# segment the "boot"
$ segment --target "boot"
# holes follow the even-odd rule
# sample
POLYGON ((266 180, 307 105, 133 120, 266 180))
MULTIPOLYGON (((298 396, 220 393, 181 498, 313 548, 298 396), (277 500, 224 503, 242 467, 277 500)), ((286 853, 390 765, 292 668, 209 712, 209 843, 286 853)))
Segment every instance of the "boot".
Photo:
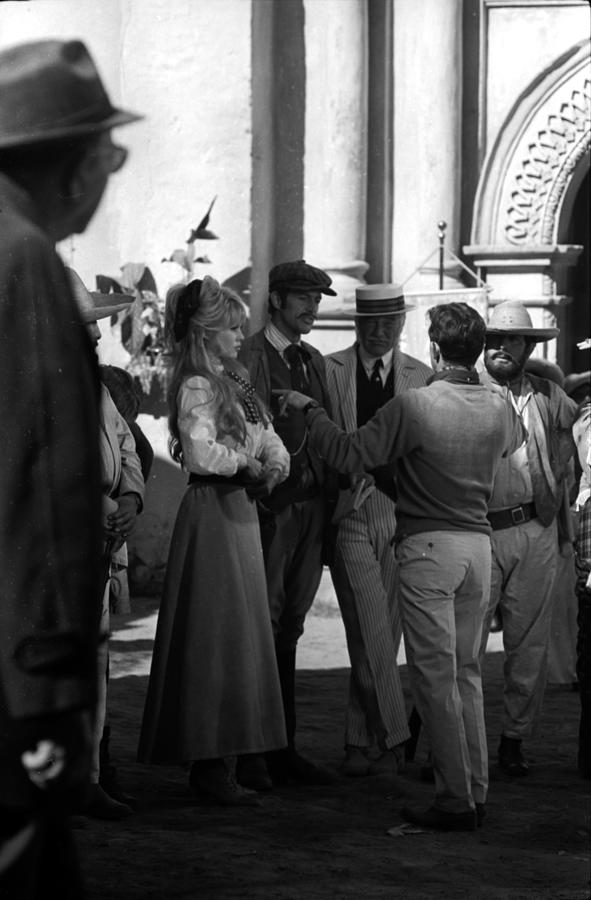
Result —
POLYGON ((501 735, 498 751, 498 760, 500 768, 508 775, 520 777, 529 774, 529 765, 522 754, 521 747, 521 740, 501 735))
POLYGON ((228 768, 222 759, 206 760, 194 762, 190 770, 189 783, 191 791, 195 794, 204 796, 211 801, 216 801, 223 806, 260 806, 260 800, 255 791, 246 788, 237 783, 235 776, 228 768))
POLYGON ((296 715, 295 698, 296 648, 281 651, 276 649, 276 654, 283 704, 287 737, 287 748, 267 753, 267 768, 273 782, 283 784, 294 781, 304 784, 324 785, 333 783, 337 778, 330 771, 306 759, 295 750, 296 715))
POLYGON ((110 755, 110 738, 111 730, 109 725, 105 725, 99 747, 99 762, 100 766, 99 775, 99 784, 108 795, 115 800, 121 803, 130 806, 133 810, 137 805, 136 798, 124 791, 118 780, 117 770, 115 766, 111 764, 110 755))
POLYGON ((92 818, 103 820, 121 820, 133 814, 133 809, 129 806, 116 800, 108 795, 99 784, 92 784, 88 798, 81 808, 78 810, 79 814, 92 818))
POLYGON ((257 791, 267 791, 272 790, 273 784, 268 772, 264 754, 246 754, 238 757, 236 765, 236 779, 241 786, 257 791))

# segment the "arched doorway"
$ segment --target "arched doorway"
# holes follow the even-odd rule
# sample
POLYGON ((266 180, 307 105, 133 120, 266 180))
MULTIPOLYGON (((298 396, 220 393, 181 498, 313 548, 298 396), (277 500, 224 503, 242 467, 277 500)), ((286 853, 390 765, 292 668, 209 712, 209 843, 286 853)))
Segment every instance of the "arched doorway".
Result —
MULTIPOLYGON (((574 366, 573 341, 582 339, 589 322, 584 298, 585 276, 589 261, 589 217, 585 202, 591 146, 591 100, 590 43, 588 39, 578 43, 541 73, 518 98, 500 129, 481 171, 474 207, 471 244, 463 251, 492 289, 491 300, 496 303, 509 298, 519 299, 529 307, 534 322, 542 326, 557 323, 561 329, 561 341, 543 345, 542 351, 568 371, 574 366)), ((583 367, 584 361, 577 360, 576 368, 583 367)))
POLYGON ((583 250, 575 265, 569 272, 567 284, 567 293, 572 299, 566 308, 563 318, 563 328, 559 341, 560 352, 565 373, 587 371, 591 369, 591 352, 577 350, 576 343, 591 336, 591 224, 590 219, 591 175, 588 167, 575 192, 571 203, 565 206, 560 229, 560 242, 583 245, 583 250))

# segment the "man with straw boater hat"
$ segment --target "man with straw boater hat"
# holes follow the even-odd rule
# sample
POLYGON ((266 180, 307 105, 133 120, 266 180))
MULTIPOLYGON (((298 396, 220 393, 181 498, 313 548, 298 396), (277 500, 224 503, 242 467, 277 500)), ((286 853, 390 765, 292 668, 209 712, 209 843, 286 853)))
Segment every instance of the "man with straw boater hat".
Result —
POLYGON ((82 896, 82 885, 67 814, 88 790, 92 725, 96 700, 96 661, 100 616, 101 486, 99 451, 99 385, 96 359, 78 313, 65 268, 56 253, 55 243, 85 230, 100 201, 110 175, 122 166, 127 152, 111 143, 110 130, 140 117, 112 106, 86 46, 79 41, 41 40, 0 51, 0 342, 0 402, 2 466, 0 477, 0 570, 3 574, 0 625, 0 895, 27 899, 45 896, 48 889, 69 900, 82 896))
MULTIPOLYGON (((396 489, 392 466, 383 466, 373 471, 339 476, 340 493, 334 530, 334 549, 330 569, 345 628, 351 667, 345 727, 345 756, 342 769, 347 776, 395 775, 404 757, 403 747, 409 736, 405 702, 396 660, 401 640, 401 622, 395 582, 396 564, 392 541, 396 526, 396 489), (355 499, 363 481, 370 494, 358 505, 355 499), (378 758, 371 759, 369 752, 375 746, 378 758), (341 519, 339 509, 346 513, 341 519)), ((402 287, 395 284, 376 284, 356 288, 355 316, 356 340, 350 347, 326 356, 327 382, 335 422, 345 431, 352 432, 366 423, 388 400, 406 390, 424 386, 433 372, 427 365, 399 351, 399 343, 407 312, 414 308, 405 303, 402 287)))
POLYGON ((556 383, 525 371, 526 363, 537 344, 557 337, 560 329, 552 327, 535 328, 525 306, 515 301, 506 301, 494 307, 487 327, 484 362, 491 386, 505 388, 511 403, 521 417, 528 432, 527 442, 509 458, 502 460, 495 477, 488 516, 492 529, 492 573, 490 601, 483 632, 481 654, 485 651, 490 624, 496 608, 500 608, 505 656, 504 669, 504 714, 498 754, 500 768, 510 776, 527 776, 530 767, 521 750, 522 741, 530 736, 539 718, 546 682, 547 656, 552 616, 553 588, 559 549, 559 521, 564 502, 569 461, 575 450, 571 430, 576 406, 556 383))

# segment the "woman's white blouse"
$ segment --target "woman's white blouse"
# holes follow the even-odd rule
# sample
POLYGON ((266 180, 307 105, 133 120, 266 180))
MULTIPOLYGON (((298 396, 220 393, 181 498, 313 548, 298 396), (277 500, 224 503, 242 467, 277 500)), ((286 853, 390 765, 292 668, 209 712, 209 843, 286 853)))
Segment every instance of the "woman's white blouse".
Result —
POLYGON ((270 424, 266 427, 261 423, 253 424, 245 421, 246 437, 244 444, 240 444, 231 436, 218 437, 212 390, 207 379, 200 376, 193 376, 181 384, 177 398, 179 432, 183 455, 183 467, 190 472, 202 475, 215 474, 230 477, 246 466, 248 456, 256 458, 263 463, 264 470, 279 469, 283 481, 289 473, 290 458, 285 446, 270 424))

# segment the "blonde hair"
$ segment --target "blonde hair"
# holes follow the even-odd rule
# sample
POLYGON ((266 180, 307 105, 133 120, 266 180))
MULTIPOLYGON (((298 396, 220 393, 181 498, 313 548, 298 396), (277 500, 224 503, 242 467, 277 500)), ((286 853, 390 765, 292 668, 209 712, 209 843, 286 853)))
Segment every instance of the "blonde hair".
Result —
MULTIPOLYGON (((182 449, 179 436, 177 398, 181 385, 187 378, 197 375, 208 379, 216 408, 216 421, 218 433, 223 436, 229 435, 242 444, 246 436, 245 421, 239 397, 237 384, 230 378, 215 371, 206 348, 207 340, 220 331, 244 325, 247 318, 247 308, 235 292, 221 285, 209 275, 201 283, 197 281, 172 286, 166 294, 165 325, 166 355, 171 372, 167 395, 169 436, 169 450, 173 459, 182 464, 182 449), (184 320, 182 328, 178 328, 179 318, 184 320)), ((222 358, 223 368, 237 373, 248 381, 248 373, 235 359, 222 358)), ((261 400, 256 398, 263 422, 269 420, 261 400)))

